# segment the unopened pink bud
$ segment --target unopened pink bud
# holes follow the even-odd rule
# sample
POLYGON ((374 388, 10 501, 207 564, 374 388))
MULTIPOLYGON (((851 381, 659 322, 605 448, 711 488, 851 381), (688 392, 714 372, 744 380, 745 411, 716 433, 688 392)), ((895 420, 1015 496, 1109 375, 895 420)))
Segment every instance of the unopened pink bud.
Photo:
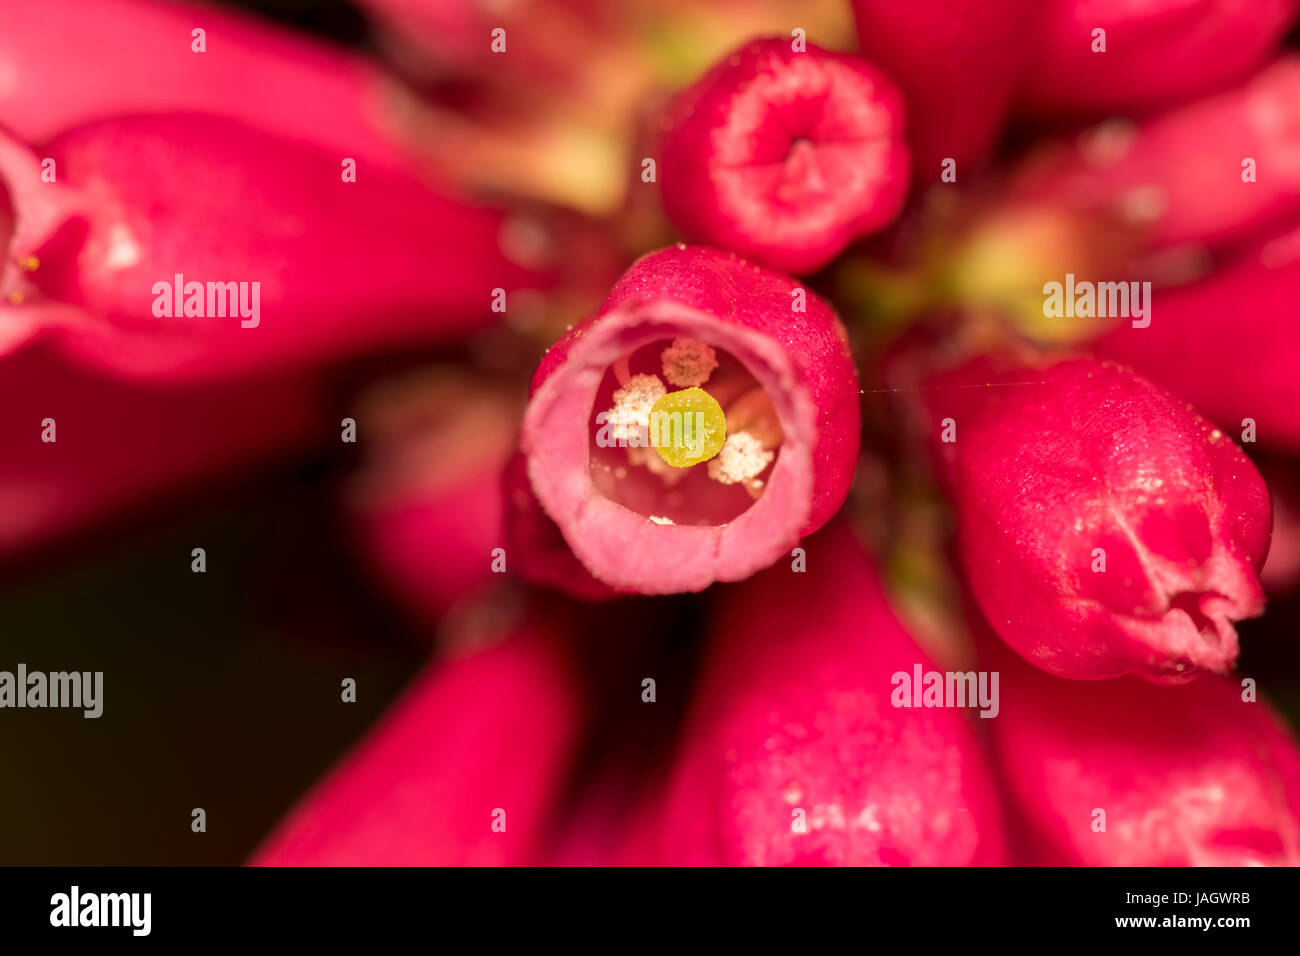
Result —
POLYGON ((795 280, 754 266, 735 256, 709 248, 680 246, 650 254, 634 264, 612 291, 600 314, 574 328, 546 354, 537 372, 521 435, 531 483, 539 501, 577 556, 593 575, 618 590, 660 593, 701 590, 713 582, 743 579, 786 554, 799 538, 823 525, 846 498, 859 450, 858 384, 844 329, 829 306, 795 280), (710 346, 718 363, 701 389, 725 414, 727 433, 746 432, 775 453, 756 476, 731 482, 702 462, 679 468, 667 463, 657 448, 641 445, 654 396, 685 394, 659 379, 665 352, 681 337, 710 346))
POLYGON ((1262 613, 1264 600, 1258 576, 1268 550, 1271 516, 1268 492, 1258 472, 1229 436, 1198 416, 1191 406, 1118 365, 1074 359, 1044 369, 1026 368, 984 387, 936 388, 931 393, 935 445, 946 459, 963 563, 974 595, 993 629, 1027 660, 1056 675, 1084 679, 1110 678, 1132 673, 1160 683, 1187 680, 1199 670, 1227 671, 1238 657, 1235 622, 1262 613))
POLYGON ((658 847, 664 863, 672 865, 966 865, 1004 862, 1001 813, 971 723, 973 709, 919 706, 910 693, 901 698, 902 680, 934 670, 928 658, 894 617, 874 567, 846 524, 836 523, 806 542, 806 572, 778 566, 725 593, 691 715, 682 736, 682 752, 671 778, 658 847))
POLYGON ((723 60, 672 103, 665 121, 659 176, 667 213, 692 239, 716 245, 784 271, 806 274, 824 266, 854 239, 882 228, 895 217, 907 192, 909 159, 903 136, 903 109, 900 97, 887 76, 859 59, 810 46, 795 52, 789 39, 755 40, 723 60))

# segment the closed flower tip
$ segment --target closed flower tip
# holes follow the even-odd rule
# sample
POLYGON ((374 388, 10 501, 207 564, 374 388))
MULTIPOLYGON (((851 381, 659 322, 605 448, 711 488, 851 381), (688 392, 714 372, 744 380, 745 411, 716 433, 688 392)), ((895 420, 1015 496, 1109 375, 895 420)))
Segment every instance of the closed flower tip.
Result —
MULTIPOLYGON (((1200 670, 1227 671, 1239 654, 1234 622, 1262 613, 1264 596, 1257 576, 1267 554, 1271 517, 1268 493, 1255 467, 1229 439, 1184 404, 1120 365, 1073 359, 1042 370, 1020 370, 1017 384, 973 390, 981 394, 948 419, 947 441, 936 426, 939 450, 945 452, 963 563, 975 597, 994 630, 1026 659, 1058 676, 1092 679, 1134 674, 1159 682, 1185 681, 1200 670)), ((934 406, 945 406, 957 392, 938 388, 934 406)))
POLYGON ((661 172, 662 194, 669 217, 693 239, 726 248, 771 267, 799 275, 823 267, 852 240, 884 227, 895 217, 907 193, 909 157, 903 135, 903 107, 898 93, 885 75, 863 61, 812 46, 797 51, 789 40, 754 40, 719 63, 671 105, 664 123, 661 172))

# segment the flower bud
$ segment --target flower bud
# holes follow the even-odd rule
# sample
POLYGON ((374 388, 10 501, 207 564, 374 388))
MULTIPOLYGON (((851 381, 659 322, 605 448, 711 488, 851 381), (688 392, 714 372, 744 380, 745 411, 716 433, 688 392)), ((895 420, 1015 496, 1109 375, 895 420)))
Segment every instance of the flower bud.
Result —
POLYGON ((1083 679, 1110 678, 1132 673, 1159 683, 1187 680, 1199 669, 1227 671, 1239 654, 1234 622, 1263 612, 1263 595, 1258 576, 1268 550, 1271 517, 1268 491, 1254 466, 1229 438, 1171 395, 1116 364, 1073 359, 1043 369, 1025 368, 985 386, 987 377, 962 389, 938 386, 929 393, 935 444, 946 461, 963 565, 975 598, 995 631, 1027 660, 1058 676, 1083 679))
POLYGON ((669 217, 693 239, 728 249, 774 268, 793 273, 813 272, 830 262, 851 240, 883 228, 895 217, 906 195, 909 176, 901 98, 886 76, 861 60, 810 45, 800 53, 789 40, 754 40, 719 63, 670 105, 663 135, 661 171, 662 194, 669 217))
POLYGON ((715 581, 739 580, 770 564, 830 518, 846 497, 859 450, 858 385, 844 330, 829 306, 795 281, 711 248, 677 246, 644 256, 618 281, 599 315, 571 329, 545 356, 535 376, 521 438, 533 491, 576 555, 595 577, 618 590, 660 593, 701 590, 715 581), (664 447, 711 435, 723 422, 734 453, 682 467, 671 463, 664 447), (656 410, 689 392, 695 403, 682 412, 656 410), (685 368, 679 360, 683 354, 699 357, 685 368), (739 446, 732 440, 742 433, 753 439, 739 446))

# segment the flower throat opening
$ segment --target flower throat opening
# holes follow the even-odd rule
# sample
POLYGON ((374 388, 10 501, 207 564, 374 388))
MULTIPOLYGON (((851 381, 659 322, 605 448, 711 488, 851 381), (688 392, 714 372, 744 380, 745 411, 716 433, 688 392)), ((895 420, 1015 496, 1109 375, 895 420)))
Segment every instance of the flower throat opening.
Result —
POLYGON ((784 436, 770 398, 747 368, 730 353, 689 337, 654 341, 627 353, 607 369, 596 396, 590 424, 591 477, 599 493, 659 524, 718 525, 734 520, 762 496, 784 436))

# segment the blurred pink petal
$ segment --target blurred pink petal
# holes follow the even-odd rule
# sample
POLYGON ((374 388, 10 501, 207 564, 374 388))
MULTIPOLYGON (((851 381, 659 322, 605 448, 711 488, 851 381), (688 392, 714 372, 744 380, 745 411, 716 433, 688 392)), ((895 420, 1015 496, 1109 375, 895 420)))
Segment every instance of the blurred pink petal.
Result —
POLYGON ((1198 284, 1163 291, 1157 296, 1149 328, 1120 325, 1094 343, 1093 348, 1100 355, 1130 364, 1146 377, 1194 404, 1197 409, 1221 425, 1234 440, 1242 437, 1244 419, 1254 420, 1256 439, 1263 445, 1300 450, 1300 338, 1295 329, 1295 297, 1300 284, 1300 232, 1255 249, 1198 284))
POLYGON ((723 59, 671 103, 664 118, 661 166, 662 195, 669 216, 690 238, 736 252, 778 270, 804 274, 822 268, 851 241, 885 227, 900 210, 909 184, 909 157, 903 135, 903 107, 897 91, 887 76, 859 59, 810 46, 797 52, 788 38, 754 40, 723 59))
POLYGON ((1137 126, 1113 122, 1084 135, 1063 155, 1037 161, 1021 174, 1018 188, 1046 202, 1087 213, 1103 215, 1140 232, 1147 247, 1160 249, 1190 242, 1219 248, 1300 216, 1300 57, 1285 56, 1237 87, 1168 111, 1137 126), (1246 158, 1254 161, 1253 181, 1244 181, 1246 158))
POLYGON ((501 484, 505 465, 516 449, 519 403, 489 380, 451 369, 436 369, 373 389, 363 400, 355 421, 366 461, 346 490, 345 505, 355 538, 378 583, 427 623, 434 623, 454 602, 478 592, 492 579, 493 550, 505 546, 501 484))
POLYGON ((1222 672, 1231 669, 1239 651, 1234 622, 1263 613, 1264 595, 1257 576, 1268 552, 1271 515, 1268 492, 1254 466, 1231 440, 1182 402, 1121 366, 1076 359, 1042 369, 1026 368, 986 388, 937 388, 931 393, 932 439, 946 460, 964 569, 976 600, 995 631, 1027 660, 1058 676, 1082 679, 1110 678, 1132 673, 1159 683, 1188 680, 1200 669, 1222 672), (944 419, 951 419, 953 442, 943 442, 944 419))
POLYGON ((557 641, 531 624, 494 648, 430 665, 375 729, 279 825, 250 861, 253 865, 310 866, 526 865, 538 862, 548 837, 547 828, 574 750, 581 707, 572 674, 557 641), (497 819, 504 819, 504 832, 492 829, 497 819))
POLYGON ((0 555, 7 555, 129 507, 145 504, 210 474, 232 471, 253 461, 302 449, 318 439, 318 402, 304 384, 285 379, 183 389, 149 389, 71 369, 45 348, 33 348, 0 361, 0 492, 0 555), (54 442, 43 442, 46 418, 54 420, 54 442))
POLYGON ((682 753, 671 777, 658 848, 663 862, 672 865, 973 865, 1001 863, 1005 857, 1000 811, 985 762, 966 714, 959 710, 893 707, 894 675, 934 666, 893 615, 873 564, 841 521, 806 542, 807 572, 778 566, 725 593, 692 712, 682 736, 682 753), (807 832, 797 831, 798 810, 803 812, 807 832))
POLYGON ((1208 676, 1181 687, 1158 687, 1130 678, 1097 683, 1058 680, 1002 655, 1002 713, 988 724, 1004 786, 1029 834, 1028 847, 1035 863, 1060 866, 1183 866, 1300 865, 1300 754, 1295 740, 1266 701, 1245 702, 1242 682, 1208 676))
POLYGON ((620 590, 659 594, 702 590, 714 581, 739 580, 769 565, 830 518, 846 497, 859 449, 858 387, 845 333, 830 306, 795 281, 714 249, 679 246, 647 255, 633 265, 612 291, 600 314, 575 327, 546 354, 533 380, 533 392, 524 421, 522 440, 533 490, 575 554, 595 577, 620 590), (721 485, 695 467, 676 485, 628 459, 627 448, 601 446, 596 417, 618 385, 618 367, 657 370, 660 347, 679 337, 702 342, 726 358, 726 365, 708 385, 728 402, 727 388, 765 398, 782 432, 774 464, 755 502, 740 484, 721 485))
POLYGON ((1051 0, 1036 12, 1042 22, 1030 47, 1034 55, 1018 92, 1024 108, 1033 113, 1087 113, 1146 110, 1222 88, 1264 61, 1279 44, 1300 10, 1298 0, 1152 0, 1135 4, 1132 0, 1051 0), (1093 52, 1095 30, 1105 30, 1105 52, 1093 52))
POLYGON ((405 175, 359 166, 355 182, 342 181, 340 159, 307 145, 260 132, 221 117, 181 114, 105 120, 65 133, 43 150, 57 161, 62 188, 76 191, 83 213, 72 217, 35 252, 41 265, 28 278, 46 302, 75 306, 105 320, 68 334, 68 347, 82 358, 130 377, 191 380, 332 361, 385 347, 444 341, 493 323, 493 289, 514 290, 545 284, 546 278, 508 260, 500 249, 503 213, 449 199, 405 175), (217 314, 179 315, 170 289, 183 282, 186 313, 193 282, 200 311, 214 310, 213 284, 242 283, 239 315, 218 289, 217 314))
POLYGON ((918 184, 939 183, 943 158, 956 159, 959 182, 970 164, 980 164, 996 145, 1016 82, 1034 46, 1034 21, 1040 9, 1033 0, 852 0, 862 56, 883 69, 901 88, 908 103, 909 133, 918 184))
POLYGON ((254 18, 205 4, 152 2, 148 0, 43 0, 0 5, 0 116, 21 138, 40 143, 71 127, 117 115, 146 112, 202 111, 238 119, 267 131, 309 141, 344 156, 362 157, 391 164, 401 159, 391 128, 398 90, 379 68, 358 57, 254 18), (192 30, 204 28, 206 53, 192 52, 192 30))

